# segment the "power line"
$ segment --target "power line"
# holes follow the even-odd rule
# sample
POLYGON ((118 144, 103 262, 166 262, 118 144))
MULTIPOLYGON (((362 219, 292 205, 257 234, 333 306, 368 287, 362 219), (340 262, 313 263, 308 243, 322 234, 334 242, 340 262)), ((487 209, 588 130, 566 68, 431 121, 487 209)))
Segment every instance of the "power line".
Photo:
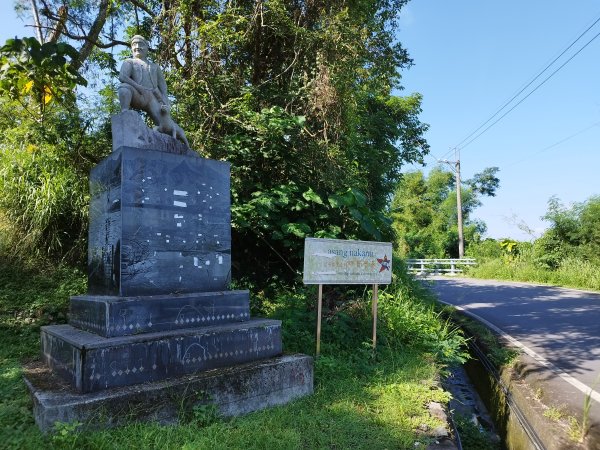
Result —
MULTIPOLYGON (((458 147, 474 135, 498 115, 511 103, 530 86, 544 73, 559 59, 569 50, 592 28, 600 21, 600 17, 599 17, 589 26, 557 56, 549 63, 528 83, 515 94, 500 107, 496 111, 496 112, 454 147, 458 147)), ((495 124, 511 111, 542 85, 575 56, 595 39, 599 36, 597 35, 576 52, 567 62, 562 65, 524 98, 499 119, 481 133, 460 148, 464 148, 495 124)))
POLYGON ((545 72, 559 59, 581 39, 588 31, 600 21, 600 16, 586 29, 568 46, 556 57, 528 83, 515 94, 508 100, 489 118, 470 134, 455 146, 458 147, 467 140, 488 123, 510 104, 514 100, 522 93, 532 84, 545 72))
POLYGON ((522 158, 508 165, 507 167, 511 167, 520 163, 535 155, 536 155, 551 149, 575 137, 580 135, 589 130, 600 125, 600 120, 590 125, 585 128, 578 131, 554 143, 539 150, 524 158, 522 158))
POLYGON ((592 42, 600 36, 600 32, 599 32, 566 61, 540 83, 531 91, 517 103, 501 116, 461 147, 459 147, 463 149, 469 145, 511 112, 531 95, 547 82, 551 78, 592 42))

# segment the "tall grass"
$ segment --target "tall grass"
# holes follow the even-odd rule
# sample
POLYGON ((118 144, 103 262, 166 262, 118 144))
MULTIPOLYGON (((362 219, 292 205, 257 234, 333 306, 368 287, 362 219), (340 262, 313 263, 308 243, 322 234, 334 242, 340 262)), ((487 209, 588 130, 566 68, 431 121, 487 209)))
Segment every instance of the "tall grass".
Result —
POLYGON ((600 291, 600 266, 580 258, 571 256, 563 258, 556 269, 551 269, 541 265, 527 255, 522 255, 512 261, 501 258, 478 261, 478 265, 468 270, 466 275, 478 278, 496 279, 540 283, 600 291))

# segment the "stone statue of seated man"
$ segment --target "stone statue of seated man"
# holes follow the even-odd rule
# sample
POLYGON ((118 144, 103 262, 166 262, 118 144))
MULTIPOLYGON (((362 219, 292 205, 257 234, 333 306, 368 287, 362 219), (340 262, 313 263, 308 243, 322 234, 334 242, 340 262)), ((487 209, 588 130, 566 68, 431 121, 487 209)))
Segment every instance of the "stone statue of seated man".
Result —
POLYGON ((167 88, 163 73, 158 65, 147 59, 149 44, 142 36, 136 35, 131 39, 131 48, 133 57, 124 61, 120 70, 119 79, 121 83, 118 88, 118 96, 122 112, 131 108, 147 112, 156 125, 156 131, 171 135, 173 138, 181 140, 188 148, 190 147, 184 132, 173 120, 170 115, 170 104, 167 94, 167 88))

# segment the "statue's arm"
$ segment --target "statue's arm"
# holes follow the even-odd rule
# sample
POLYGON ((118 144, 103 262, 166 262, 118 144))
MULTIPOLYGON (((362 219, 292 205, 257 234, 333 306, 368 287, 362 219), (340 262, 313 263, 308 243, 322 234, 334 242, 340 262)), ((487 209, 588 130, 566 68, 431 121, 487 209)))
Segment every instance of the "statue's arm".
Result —
POLYGON ((168 95, 166 82, 162 71, 158 65, 157 68, 157 87, 160 93, 163 98, 163 102, 166 107, 170 109, 170 102, 168 98, 168 95))

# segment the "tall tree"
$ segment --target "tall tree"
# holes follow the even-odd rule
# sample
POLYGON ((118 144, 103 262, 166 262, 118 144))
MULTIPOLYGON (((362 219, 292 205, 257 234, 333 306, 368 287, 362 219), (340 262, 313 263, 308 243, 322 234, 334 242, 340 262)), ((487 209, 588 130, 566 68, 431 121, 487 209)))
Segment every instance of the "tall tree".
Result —
POLYGON ((75 64, 83 73, 98 80, 97 68, 112 69, 112 47, 126 42, 131 34, 143 34, 153 42, 154 57, 163 67, 175 96, 173 113, 188 135, 193 147, 209 158, 226 159, 232 163, 232 209, 234 248, 238 275, 253 275, 263 279, 272 274, 295 275, 299 267, 304 236, 383 239, 392 233, 383 211, 404 163, 421 162, 429 147, 422 136, 428 127, 419 121, 421 98, 418 94, 402 97, 391 96, 392 89, 400 89, 400 70, 413 63, 395 37, 397 15, 407 0, 312 1, 296 0, 146 0, 100 1, 92 5, 75 0, 34 0, 31 4, 39 6, 39 28, 44 35, 66 40, 79 49, 81 57, 75 64), (115 30, 123 30, 124 35, 117 38, 115 30))
MULTIPOLYGON (((436 166, 426 177, 421 170, 404 174, 394 194, 391 207, 394 228, 399 249, 402 255, 407 257, 430 258, 458 257, 458 245, 456 190, 454 174, 436 166)), ((494 196, 500 180, 496 177, 497 168, 488 168, 465 182, 461 190, 465 243, 477 242, 485 229, 485 223, 470 217, 473 210, 482 204, 479 198, 483 195, 494 196)))

